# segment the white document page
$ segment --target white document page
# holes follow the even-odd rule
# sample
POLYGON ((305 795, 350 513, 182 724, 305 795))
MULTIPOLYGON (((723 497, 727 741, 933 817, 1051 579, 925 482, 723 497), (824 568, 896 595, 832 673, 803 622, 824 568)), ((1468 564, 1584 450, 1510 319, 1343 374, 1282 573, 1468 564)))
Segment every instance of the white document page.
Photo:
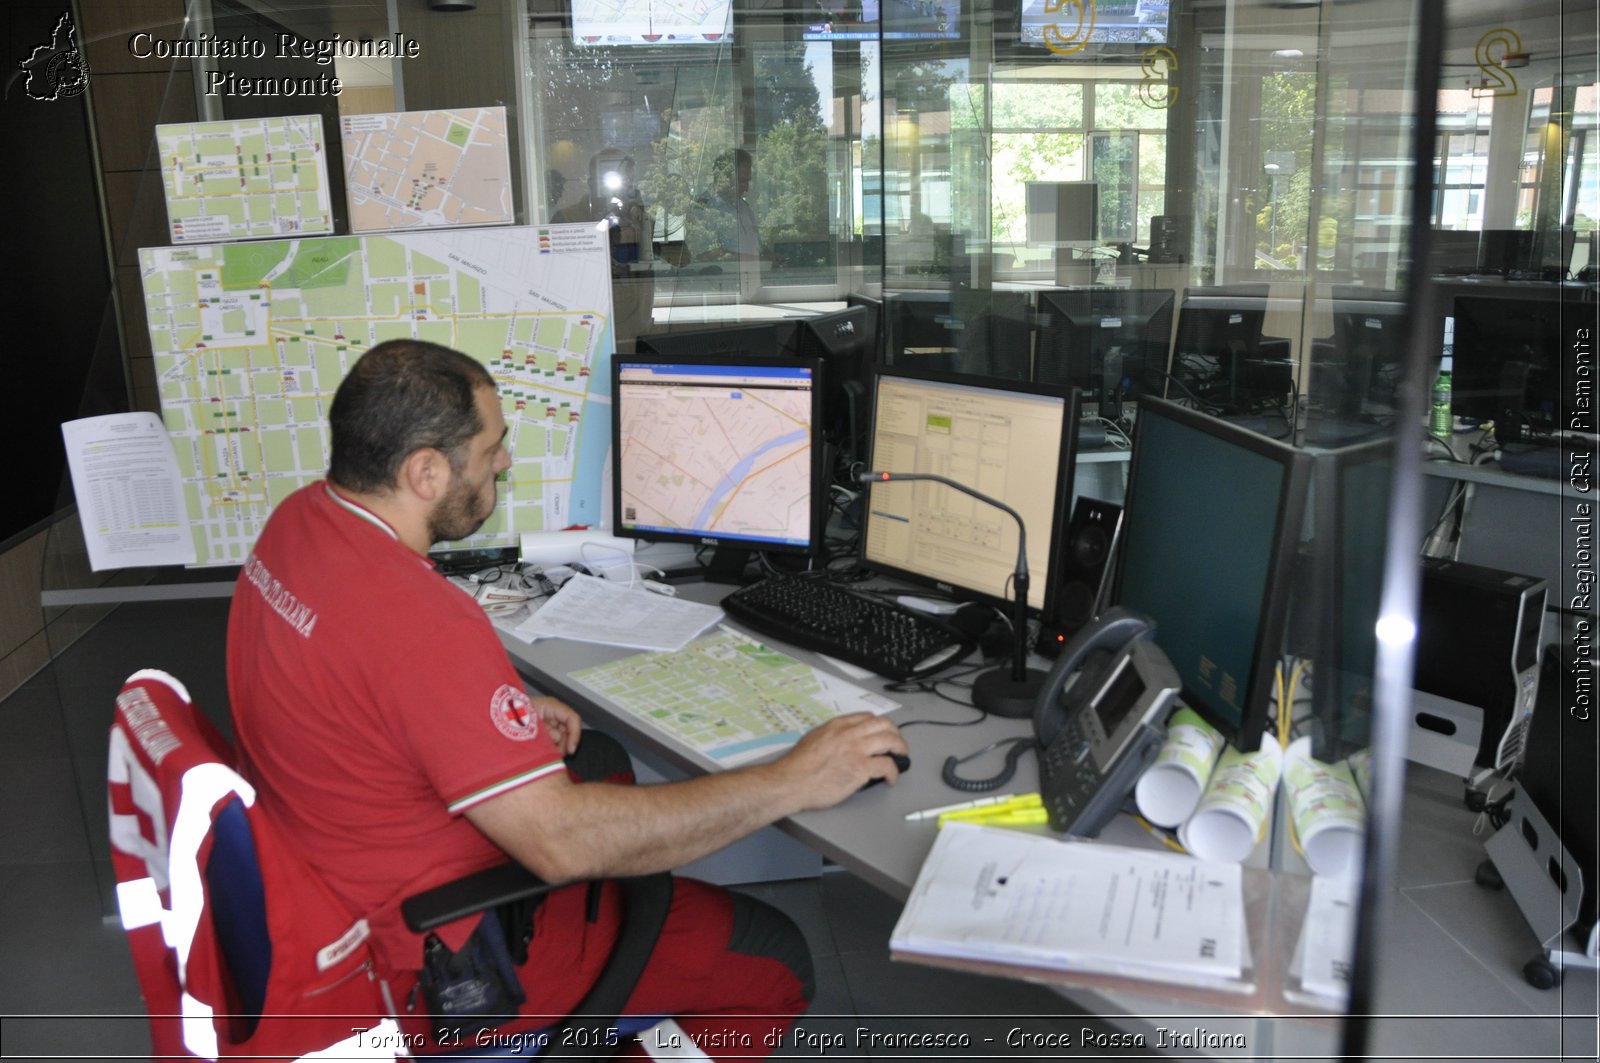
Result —
POLYGON ((1301 976, 1302 987, 1309 993, 1335 1000, 1348 998, 1354 948, 1355 914, 1359 881, 1343 876, 1319 876, 1312 879, 1308 906, 1294 964, 1301 976))
POLYGON ((61 424, 68 463, 92 571, 128 567, 196 563, 197 555, 184 504, 179 470, 168 432, 158 416, 147 412, 95 416, 61 424))
POLYGON ((637 649, 670 651, 680 649, 724 616, 719 607, 675 599, 640 588, 631 589, 597 577, 575 574, 518 631, 533 637, 555 637, 637 649))
POLYGON ((891 938, 891 948, 903 952, 1185 982, 1241 978, 1244 955, 1244 912, 1241 870, 1237 865, 1203 861, 1180 855, 1095 843, 1062 841, 1052 837, 957 822, 943 826, 891 938))

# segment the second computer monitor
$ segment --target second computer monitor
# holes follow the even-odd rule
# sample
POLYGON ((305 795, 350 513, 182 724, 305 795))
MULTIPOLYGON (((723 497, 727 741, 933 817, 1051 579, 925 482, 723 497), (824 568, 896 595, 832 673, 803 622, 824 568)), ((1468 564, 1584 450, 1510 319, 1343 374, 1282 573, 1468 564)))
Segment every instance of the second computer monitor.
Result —
POLYGON ((1170 349, 1174 292, 1164 289, 1095 288, 1041 292, 1039 298, 1036 380, 1080 388, 1102 417, 1121 418, 1121 403, 1148 392, 1161 393, 1170 349))
POLYGON ((1288 341, 1263 334, 1270 301, 1267 284, 1242 284, 1226 287, 1187 289, 1180 307, 1171 356, 1168 398, 1180 398, 1220 413, 1233 415, 1283 409, 1294 389, 1294 374, 1288 341))
POLYGON ((1292 573, 1306 498, 1311 457, 1306 453, 1217 418, 1147 396, 1139 402, 1114 600, 1155 620, 1155 641, 1170 658, 1183 681, 1183 698, 1244 751, 1255 750, 1267 725, 1274 671, 1282 649, 1292 573))
MULTIPOLYGON (((876 378, 870 466, 876 472, 938 474, 1006 503, 1025 521, 1030 582, 1028 604, 1035 613, 1043 608, 1051 583, 1063 495, 1070 495, 1073 455, 1068 394, 1033 386, 881 369, 876 378)), ((862 559, 870 566, 965 598, 1003 604, 1011 600, 1019 544, 1016 521, 1002 511, 938 483, 911 481, 872 485, 862 537, 862 559)))

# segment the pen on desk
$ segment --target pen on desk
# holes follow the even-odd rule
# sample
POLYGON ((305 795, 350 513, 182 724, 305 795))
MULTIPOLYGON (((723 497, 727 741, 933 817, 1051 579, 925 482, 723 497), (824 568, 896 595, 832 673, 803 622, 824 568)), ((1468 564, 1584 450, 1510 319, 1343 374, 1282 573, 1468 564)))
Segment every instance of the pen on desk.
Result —
POLYGON ((1001 794, 908 813, 904 817, 906 821, 916 821, 938 817, 947 813, 1009 802, 1016 799, 1016 794, 1001 794))

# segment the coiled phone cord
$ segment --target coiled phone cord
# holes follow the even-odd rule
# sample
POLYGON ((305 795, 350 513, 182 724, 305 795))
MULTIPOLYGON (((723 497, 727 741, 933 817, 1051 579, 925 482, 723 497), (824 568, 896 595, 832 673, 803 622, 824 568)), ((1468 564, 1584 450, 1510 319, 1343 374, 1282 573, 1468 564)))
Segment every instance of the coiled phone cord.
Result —
POLYGON ((989 792, 1006 784, 1015 774, 1020 756, 1038 747, 1033 736, 1022 736, 1000 740, 964 757, 949 756, 943 763, 941 777, 947 785, 962 792, 977 793, 989 792), (1006 753, 1004 765, 998 773, 986 779, 971 779, 961 776, 958 772, 959 766, 982 755, 1008 744, 1012 748, 1006 753))

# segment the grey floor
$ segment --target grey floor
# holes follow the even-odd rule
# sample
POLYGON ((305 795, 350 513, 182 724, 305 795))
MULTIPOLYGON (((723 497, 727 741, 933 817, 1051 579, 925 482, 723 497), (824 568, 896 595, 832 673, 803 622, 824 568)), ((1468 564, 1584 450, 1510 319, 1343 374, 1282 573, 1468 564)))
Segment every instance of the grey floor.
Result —
MULTIPOLYGON (((0 1018, 4 1024, 0 1055, 9 1059, 91 1060, 144 1058, 149 1051, 142 1001, 122 931, 111 918, 110 872, 105 813, 105 747, 112 702, 123 678, 140 667, 161 667, 182 678, 201 707, 225 717, 224 653, 226 601, 122 605, 47 669, 0 703, 0 957, 0 1018)), ((1077 1042, 1083 1028, 1108 1029, 1074 1013, 1062 998, 1040 987, 891 962, 886 944, 900 905, 845 872, 813 879, 745 887, 791 914, 807 935, 817 962, 819 996, 779 1055, 809 1058, 919 1058, 923 1053, 903 1048, 873 1050, 855 1037, 858 1026, 884 1035, 967 1030, 1001 1038, 1008 1029, 1071 1034, 1073 1048, 1038 1054, 1093 1059, 1077 1042)), ((994 1049, 1012 1059, 1037 1055, 997 1045, 994 1049)))

